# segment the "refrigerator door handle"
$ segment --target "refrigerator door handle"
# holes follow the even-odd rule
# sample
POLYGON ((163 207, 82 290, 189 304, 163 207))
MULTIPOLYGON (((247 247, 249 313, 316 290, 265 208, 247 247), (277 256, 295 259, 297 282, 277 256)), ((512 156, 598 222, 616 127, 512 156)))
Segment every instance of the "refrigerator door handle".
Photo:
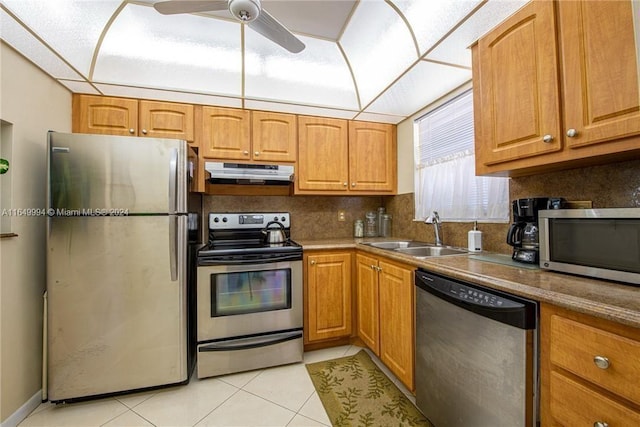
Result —
POLYGON ((174 148, 171 151, 169 178, 169 213, 174 214, 178 212, 177 198, 178 184, 178 175, 177 171, 178 165, 178 150, 174 148))
POLYGON ((177 282, 178 278, 178 216, 174 215, 169 215, 169 236, 170 266, 171 280, 177 282))

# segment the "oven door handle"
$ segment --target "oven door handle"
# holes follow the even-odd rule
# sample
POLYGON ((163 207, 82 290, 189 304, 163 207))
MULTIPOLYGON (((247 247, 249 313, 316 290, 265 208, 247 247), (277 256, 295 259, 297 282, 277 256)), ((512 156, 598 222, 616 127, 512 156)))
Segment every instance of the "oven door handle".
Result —
POLYGON ((288 254, 290 255, 285 255, 269 257, 262 257, 239 259, 229 259, 215 260, 201 259, 198 261, 198 265, 203 266, 228 265, 240 265, 261 264, 265 264, 278 262, 291 261, 297 261, 302 260, 301 254, 288 254))
POLYGON ((198 352, 234 351, 264 347, 288 341, 302 338, 302 330, 296 330, 296 331, 246 338, 222 341, 210 343, 198 347, 198 352))

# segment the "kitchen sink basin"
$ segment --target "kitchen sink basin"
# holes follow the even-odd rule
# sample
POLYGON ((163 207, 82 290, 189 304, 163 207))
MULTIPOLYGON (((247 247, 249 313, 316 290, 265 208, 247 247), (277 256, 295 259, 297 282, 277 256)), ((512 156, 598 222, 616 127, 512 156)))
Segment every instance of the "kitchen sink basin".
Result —
POLYGON ((416 247, 423 247, 430 246, 430 244, 425 242, 413 241, 386 241, 384 242, 373 242, 365 243, 363 244, 382 249, 388 249, 392 250, 403 249, 408 249, 416 247))
POLYGON ((398 248, 394 250, 407 255, 418 257, 430 257, 452 255, 456 255, 467 254, 468 252, 464 250, 447 247, 435 246, 426 246, 422 247, 414 247, 398 248))

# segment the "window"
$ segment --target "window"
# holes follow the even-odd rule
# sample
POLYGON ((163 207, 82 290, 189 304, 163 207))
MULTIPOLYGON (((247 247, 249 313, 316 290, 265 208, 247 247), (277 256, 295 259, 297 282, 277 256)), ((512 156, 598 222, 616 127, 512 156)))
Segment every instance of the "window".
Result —
POLYGON ((469 90, 416 120, 415 157, 416 161, 415 182, 415 218, 423 220, 436 210, 442 220, 455 221, 509 222, 508 178, 488 177, 475 177, 473 110, 472 90, 469 90))

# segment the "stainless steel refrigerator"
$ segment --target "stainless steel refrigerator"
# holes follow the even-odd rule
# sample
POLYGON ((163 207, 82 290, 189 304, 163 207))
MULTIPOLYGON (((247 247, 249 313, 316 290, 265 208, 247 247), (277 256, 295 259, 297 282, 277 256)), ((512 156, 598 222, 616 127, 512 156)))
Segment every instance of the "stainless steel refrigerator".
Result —
POLYGON ((185 141, 175 140, 60 133, 48 132, 48 216, 47 223, 48 365, 48 399, 56 402, 188 381, 186 268, 187 246, 187 147, 185 141))

